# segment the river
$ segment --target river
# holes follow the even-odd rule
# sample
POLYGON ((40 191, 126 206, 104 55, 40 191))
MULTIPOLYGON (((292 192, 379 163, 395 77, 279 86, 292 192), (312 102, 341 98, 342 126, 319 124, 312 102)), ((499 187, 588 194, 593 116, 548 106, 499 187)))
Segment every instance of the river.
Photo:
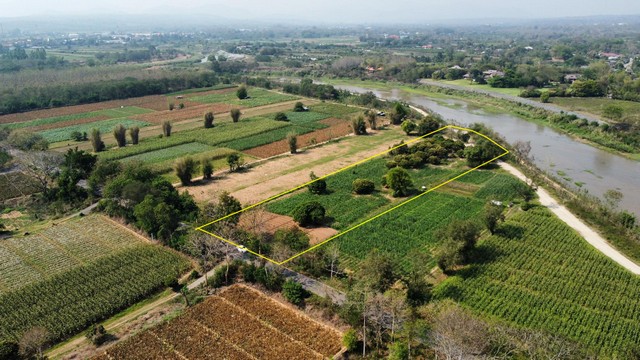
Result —
POLYGON ((452 99, 444 100, 430 98, 426 96, 412 94, 396 89, 390 91, 364 87, 340 85, 334 87, 357 93, 372 91, 380 98, 394 100, 402 100, 414 105, 429 109, 441 115, 445 120, 465 126, 475 123, 484 123, 500 134, 511 144, 517 141, 531 142, 531 153, 537 166, 541 169, 560 178, 564 179, 565 185, 586 190, 591 194, 600 197, 609 189, 616 189, 625 194, 619 207, 640 216, 640 163, 585 144, 546 126, 530 122, 510 114, 487 112, 462 100, 452 99))

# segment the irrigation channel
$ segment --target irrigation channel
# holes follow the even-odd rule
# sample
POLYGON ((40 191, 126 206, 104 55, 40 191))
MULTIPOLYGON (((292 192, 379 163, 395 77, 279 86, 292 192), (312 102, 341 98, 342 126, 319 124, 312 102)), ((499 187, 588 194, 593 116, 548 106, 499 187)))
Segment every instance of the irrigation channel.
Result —
POLYGON ((528 141, 531 145, 531 153, 537 166, 541 169, 563 180, 567 186, 579 188, 601 198, 608 189, 620 190, 624 195, 619 207, 640 216, 640 162, 635 161, 591 146, 546 126, 531 122, 510 114, 489 112, 462 100, 454 99, 436 99, 421 95, 411 94, 398 89, 384 90, 362 86, 338 85, 336 88, 350 91, 356 93, 372 92, 382 99, 405 101, 413 105, 426 108, 439 114, 446 120, 465 126, 475 123, 484 123, 492 128, 512 144, 518 141, 528 141))

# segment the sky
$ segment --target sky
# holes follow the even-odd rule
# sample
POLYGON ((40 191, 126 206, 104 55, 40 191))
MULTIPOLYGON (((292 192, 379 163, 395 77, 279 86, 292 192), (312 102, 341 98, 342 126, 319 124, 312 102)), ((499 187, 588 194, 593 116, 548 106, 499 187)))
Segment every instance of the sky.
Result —
POLYGON ((523 19, 590 16, 595 15, 640 15, 640 1, 636 0, 447 0, 302 0, 97 0, 0 0, 0 18, 40 15, 83 15, 140 14, 153 15, 158 14, 203 15, 208 14, 219 18, 236 19, 287 20, 308 21, 334 23, 357 23, 401 22, 422 23, 443 20, 481 19, 486 18, 494 19, 503 18, 523 19))

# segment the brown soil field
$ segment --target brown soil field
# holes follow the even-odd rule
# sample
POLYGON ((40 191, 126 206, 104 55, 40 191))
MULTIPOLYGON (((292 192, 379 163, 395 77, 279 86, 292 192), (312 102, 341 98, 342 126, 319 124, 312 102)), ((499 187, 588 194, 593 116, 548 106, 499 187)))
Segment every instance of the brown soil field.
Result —
POLYGON ((28 112, 4 115, 0 115, 0 124, 16 122, 21 122, 38 119, 69 115, 101 110, 117 108, 124 106, 136 106, 153 110, 164 110, 168 108, 167 98, 162 95, 150 95, 150 96, 108 101, 96 103, 48 109, 38 110, 28 112))
POLYGON ((341 350, 340 332, 316 321, 296 310, 272 299, 257 290, 241 285, 233 285, 220 293, 189 309, 182 315, 159 326, 151 328, 106 349, 94 359, 223 359, 235 360, 256 359, 274 360, 289 359, 321 359, 330 358, 341 350))
MULTIPOLYGON (((320 121, 320 122, 330 126, 324 129, 320 129, 309 133, 298 136, 298 147, 301 148, 317 143, 321 143, 336 138, 350 134, 352 131, 350 124, 345 120, 335 118, 331 118, 320 121)), ((246 154, 260 158, 266 158, 285 153, 289 151, 287 140, 285 139, 276 142, 254 148, 244 151, 246 154)))
POLYGON ((59 128, 88 123, 104 120, 110 119, 110 117, 102 115, 99 116, 88 118, 60 122, 33 127, 29 127, 29 131, 39 131, 59 128))
POLYGON ((260 209, 252 210, 242 213, 239 222, 239 226, 250 232, 274 234, 278 229, 286 229, 297 228, 306 233, 309 237, 311 246, 317 244, 338 233, 335 229, 328 227, 305 228, 298 226, 292 217, 273 213, 260 209))
POLYGON ((203 118, 204 114, 210 111, 216 114, 228 112, 235 106, 224 104, 213 104, 185 103, 185 109, 175 109, 171 111, 167 109, 152 113, 143 114, 132 116, 130 118, 149 122, 159 124, 163 121, 180 121, 198 118, 203 118))

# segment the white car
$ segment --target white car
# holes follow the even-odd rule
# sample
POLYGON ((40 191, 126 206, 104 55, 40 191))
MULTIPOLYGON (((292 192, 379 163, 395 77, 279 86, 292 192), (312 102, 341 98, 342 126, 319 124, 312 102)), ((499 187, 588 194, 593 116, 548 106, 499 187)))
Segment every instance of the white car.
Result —
POLYGON ((247 248, 245 246, 241 245, 237 247, 238 251, 242 253, 246 253, 247 252, 247 248))

